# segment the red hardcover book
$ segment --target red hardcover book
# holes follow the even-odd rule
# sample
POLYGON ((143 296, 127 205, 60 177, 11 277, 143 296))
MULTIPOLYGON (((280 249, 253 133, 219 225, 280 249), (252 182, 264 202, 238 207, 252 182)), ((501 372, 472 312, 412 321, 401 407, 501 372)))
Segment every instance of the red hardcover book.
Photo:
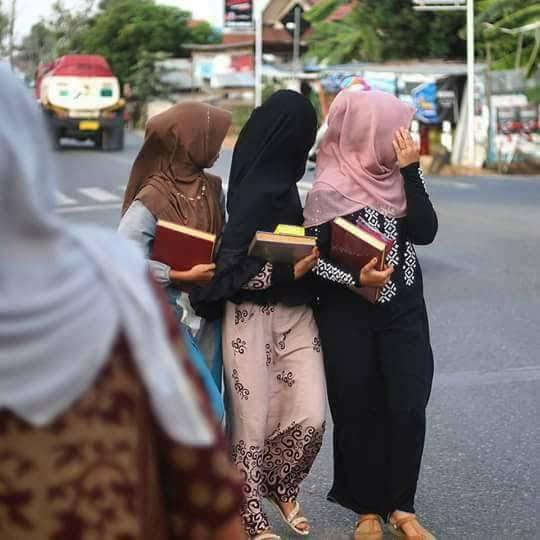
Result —
MULTIPOLYGON (((390 240, 380 233, 361 223, 355 225, 342 218, 336 218, 331 225, 331 257, 341 265, 358 275, 363 267, 374 258, 378 260, 376 268, 380 271, 384 269, 386 255, 392 248, 394 241, 390 240)), ((362 287, 354 290, 372 303, 376 303, 381 289, 373 287, 362 287)))
POLYGON ((199 264, 210 264, 213 259, 216 240, 215 235, 162 220, 158 220, 156 227, 155 236, 151 256, 152 259, 166 264, 176 271, 186 271, 199 264))

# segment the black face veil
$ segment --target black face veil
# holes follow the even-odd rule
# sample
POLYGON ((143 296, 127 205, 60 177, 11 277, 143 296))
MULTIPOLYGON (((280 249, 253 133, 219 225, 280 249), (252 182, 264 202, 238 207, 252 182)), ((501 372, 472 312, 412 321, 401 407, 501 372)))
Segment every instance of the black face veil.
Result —
POLYGON ((241 132, 234 151, 229 181, 227 209, 230 219, 225 227, 216 263, 217 270, 215 279, 207 285, 196 289, 192 294, 192 302, 198 312, 205 315, 203 304, 216 302, 232 297, 252 277, 262 268, 263 262, 247 256, 248 246, 257 230, 271 231, 280 223, 299 225, 303 222, 301 202, 296 184, 303 176, 308 153, 314 142, 317 128, 316 112, 310 102, 299 93, 283 90, 275 93, 260 107, 254 111, 241 132))

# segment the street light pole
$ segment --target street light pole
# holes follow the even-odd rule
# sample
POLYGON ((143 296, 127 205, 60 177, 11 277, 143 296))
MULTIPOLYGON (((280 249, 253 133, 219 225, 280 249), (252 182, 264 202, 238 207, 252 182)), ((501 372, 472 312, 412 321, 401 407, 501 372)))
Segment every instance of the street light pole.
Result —
POLYGON ((294 26, 293 49, 293 68, 295 73, 295 77, 297 77, 300 70, 300 42, 301 22, 301 18, 302 14, 301 9, 299 5, 297 5, 294 10, 294 26))
POLYGON ((11 7, 11 11, 9 21, 9 41, 8 45, 9 49, 9 63, 12 70, 14 69, 14 33, 15 29, 16 9, 16 0, 12 0, 11 7))
POLYGON ((261 105, 262 101, 262 61, 263 39, 263 0, 254 0, 255 32, 255 74, 254 81, 255 87, 254 91, 255 95, 255 106, 257 107, 261 105))
POLYGON ((465 140, 466 144, 465 153, 467 162, 473 166, 475 163, 475 157, 476 149, 474 127, 474 107, 475 85, 475 57, 474 50, 475 46, 474 33, 474 0, 413 0, 413 9, 417 11, 443 11, 466 10, 467 48, 467 85, 466 104, 467 116, 465 140))
POLYGON ((475 62, 474 49, 475 45, 474 36, 474 0, 467 0, 467 107, 468 111, 467 120, 467 126, 468 136, 466 139, 468 143, 468 160, 471 165, 475 165, 475 135, 474 124, 475 104, 474 100, 475 92, 475 62))

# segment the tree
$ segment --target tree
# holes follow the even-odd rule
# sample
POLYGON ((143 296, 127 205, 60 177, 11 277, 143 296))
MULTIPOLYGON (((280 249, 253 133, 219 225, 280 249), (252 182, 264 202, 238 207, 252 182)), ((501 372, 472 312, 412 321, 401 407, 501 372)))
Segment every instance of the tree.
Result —
POLYGON ((40 21, 32 26, 30 33, 23 38, 19 51, 18 57, 24 66, 27 76, 31 77, 35 72, 39 64, 51 62, 55 59, 56 55, 55 46, 56 48, 56 38, 55 34, 47 25, 44 21, 40 21))
POLYGON ((199 22, 189 26, 190 30, 190 41, 195 44, 216 44, 221 42, 222 37, 221 33, 212 28, 212 26, 207 22, 199 22))
POLYGON ((313 24, 314 32, 309 43, 309 54, 320 60, 335 63, 357 60, 374 61, 409 58, 444 58, 461 59, 465 57, 465 44, 458 34, 465 21, 463 13, 421 13, 413 10, 411 0, 324 0, 306 14, 306 18, 313 24), (340 21, 329 21, 328 17, 340 6, 354 2, 351 12, 340 21))
POLYGON ((74 10, 66 8, 62 0, 57 0, 52 7, 52 15, 47 22, 47 26, 54 34, 56 42, 54 48, 54 56, 61 56, 67 54, 74 54, 83 52, 85 37, 92 23, 91 11, 95 0, 85 0, 84 5, 78 10, 74 10))
POLYGON ((4 54, 5 50, 3 44, 8 32, 9 26, 9 18, 3 10, 2 0, 0 0, 0 55, 4 54))
POLYGON ((108 60, 113 70, 122 82, 129 80, 135 66, 145 53, 166 53, 176 57, 186 56, 182 46, 192 40, 188 22, 191 14, 177 8, 155 4, 154 0, 103 0, 100 5, 98 12, 84 38, 84 51, 105 56, 108 60))
POLYGON ((134 125, 139 125, 144 116, 144 107, 150 98, 160 98, 165 100, 169 100, 173 91, 173 87, 166 81, 166 75, 170 72, 163 63, 171 56, 162 52, 151 52, 143 51, 135 64, 131 68, 128 80, 133 94, 134 101, 133 118, 132 118, 134 125))
POLYGON ((537 70, 540 56, 540 28, 522 33, 516 30, 540 22, 540 4, 529 0, 479 0, 478 5, 479 12, 476 19, 481 40, 481 54, 485 54, 485 46, 489 43, 494 61, 493 68, 498 69, 508 69, 516 67, 524 67, 529 77, 537 70), (506 30, 517 31, 513 34, 508 34, 506 30))

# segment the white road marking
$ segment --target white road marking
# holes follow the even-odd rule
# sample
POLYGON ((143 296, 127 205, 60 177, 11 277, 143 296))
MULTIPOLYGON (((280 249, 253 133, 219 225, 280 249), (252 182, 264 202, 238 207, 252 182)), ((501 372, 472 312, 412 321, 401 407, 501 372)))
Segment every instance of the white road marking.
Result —
MULTIPOLYGON (((85 204, 72 198, 67 196, 59 191, 56 193, 58 207, 57 212, 61 214, 81 213, 112 210, 120 208, 122 198, 117 195, 99 187, 87 187, 76 190, 82 195, 95 201, 100 204, 85 204)), ((309 182, 300 182, 298 185, 301 195, 310 190, 313 185, 309 182)), ((122 193, 125 191, 127 184, 121 184, 112 189, 122 193)), ((223 187, 226 192, 228 185, 224 182, 223 187)))
POLYGON ((120 202, 120 197, 108 191, 98 187, 78 188, 78 192, 89 198, 98 202, 105 203, 120 202))
POLYGON ((56 201, 57 205, 62 206, 69 205, 73 205, 77 203, 77 202, 74 198, 69 197, 57 189, 55 193, 56 201))
POLYGON ((72 204, 77 204, 76 200, 69 197, 57 189, 55 192, 56 204, 60 206, 66 206, 72 204))
POLYGON ((121 209, 121 203, 103 203, 105 204, 87 205, 83 205, 68 207, 58 208, 56 213, 63 214, 80 213, 121 209))

